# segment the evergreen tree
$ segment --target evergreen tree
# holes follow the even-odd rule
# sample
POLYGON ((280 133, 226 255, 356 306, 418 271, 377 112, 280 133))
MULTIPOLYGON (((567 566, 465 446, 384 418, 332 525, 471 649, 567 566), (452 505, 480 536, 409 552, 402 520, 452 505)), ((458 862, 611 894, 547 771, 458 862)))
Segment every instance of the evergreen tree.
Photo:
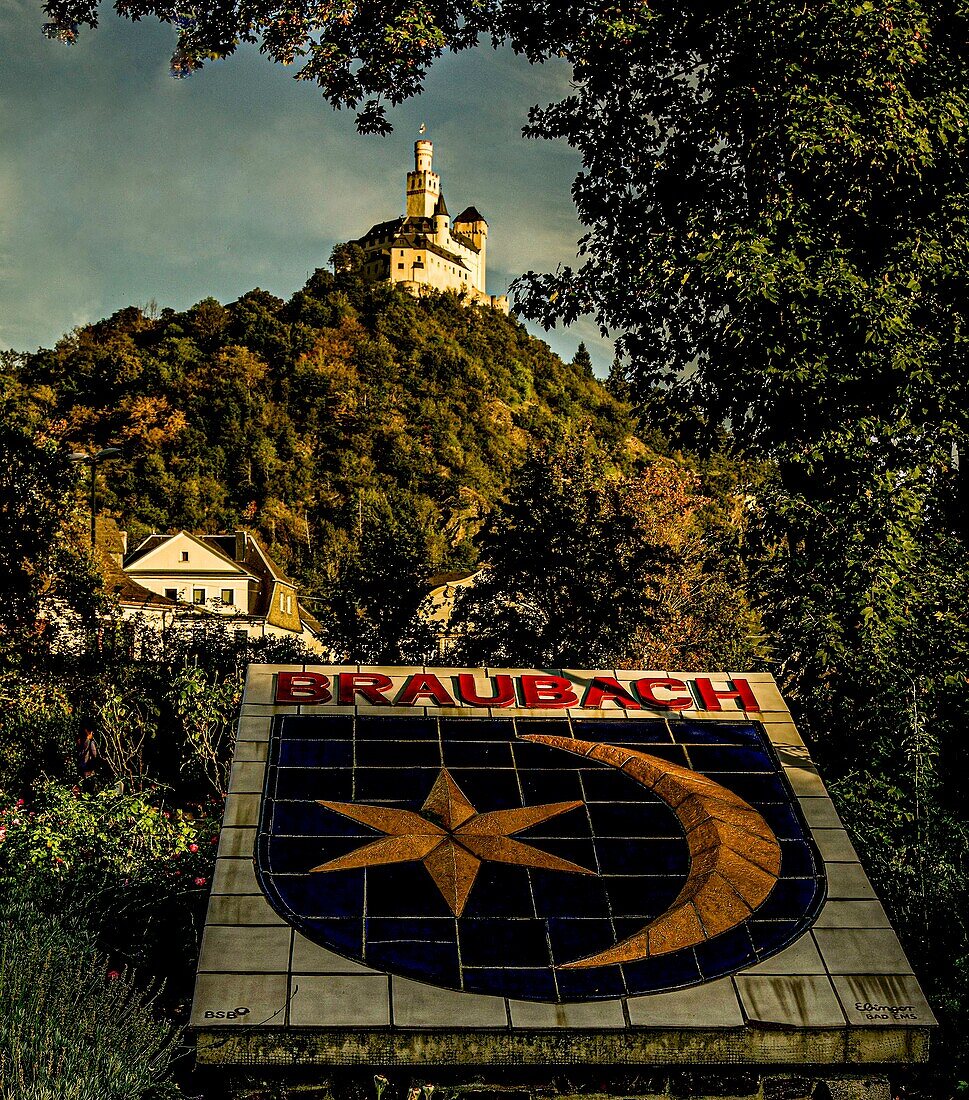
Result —
POLYGON ((591 356, 584 342, 580 342, 573 358, 571 362, 573 367, 589 376, 593 376, 593 365, 591 356))

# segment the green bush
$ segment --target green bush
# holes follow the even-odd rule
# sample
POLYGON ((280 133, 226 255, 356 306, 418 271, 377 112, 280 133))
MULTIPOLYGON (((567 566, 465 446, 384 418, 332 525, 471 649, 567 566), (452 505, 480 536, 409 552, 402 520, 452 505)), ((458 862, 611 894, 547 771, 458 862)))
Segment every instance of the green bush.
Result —
POLYGON ((153 996, 137 988, 130 974, 109 968, 78 929, 70 929, 23 904, 6 908, 4 941, 0 947, 0 1099, 5 1100, 130 1100, 174 1094, 174 1087, 165 1080, 179 1041, 176 1030, 156 1020, 152 1012, 153 996))
POLYGON ((12 896, 26 896, 34 907, 53 916, 68 912, 97 939, 97 944, 119 967, 135 966, 141 971, 165 977, 167 987, 165 1001, 168 1008, 183 1005, 189 995, 199 929, 214 862, 218 824, 203 812, 195 816, 159 803, 162 791, 128 794, 118 787, 88 792, 46 780, 37 784, 27 800, 18 799, 0 807, 0 905, 12 896))

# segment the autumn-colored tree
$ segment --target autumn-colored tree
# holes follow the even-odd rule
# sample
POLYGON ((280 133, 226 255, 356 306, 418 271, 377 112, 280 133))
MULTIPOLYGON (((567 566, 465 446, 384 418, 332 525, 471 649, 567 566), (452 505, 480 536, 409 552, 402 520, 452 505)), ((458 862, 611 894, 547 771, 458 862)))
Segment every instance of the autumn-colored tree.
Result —
POLYGON ((718 571, 718 555, 704 536, 698 515, 705 502, 695 476, 670 461, 656 460, 636 474, 621 474, 584 440, 573 440, 530 455, 514 481, 507 503, 498 508, 483 542, 488 565, 459 598, 454 619, 455 659, 471 664, 547 667, 746 667, 755 660, 751 638, 755 620, 740 590, 718 571))

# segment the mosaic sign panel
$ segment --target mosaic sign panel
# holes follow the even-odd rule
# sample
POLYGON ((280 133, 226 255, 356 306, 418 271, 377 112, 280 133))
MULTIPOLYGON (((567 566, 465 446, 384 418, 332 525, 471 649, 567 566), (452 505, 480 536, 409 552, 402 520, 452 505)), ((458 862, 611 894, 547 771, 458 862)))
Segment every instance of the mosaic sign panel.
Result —
POLYGON ((572 1066, 879 1065, 925 1060, 934 1016, 777 686, 768 673, 620 670, 460 669, 254 664, 248 670, 190 1017, 200 1062, 212 1065, 444 1067, 572 1066))
MULTIPOLYGON (((691 695, 675 706, 678 681, 665 678, 621 685, 613 678, 592 679, 581 701, 549 677, 492 677, 488 682, 445 687, 437 676, 414 677, 389 696, 379 677, 280 676, 276 701, 308 703, 302 713, 277 716, 272 723, 255 846, 257 880, 276 913, 312 942, 368 968, 467 993, 565 1004, 680 990, 736 973, 778 953, 810 928, 825 898, 824 866, 770 740, 749 712, 699 720, 681 713, 697 705, 691 695), (482 701, 478 708, 452 697, 462 693, 482 701), (362 692, 366 708, 348 709, 362 692), (596 717, 596 703, 611 710, 596 717)), ((735 682, 720 696, 743 694, 735 682)), ((715 694, 705 701, 721 710, 715 694)))

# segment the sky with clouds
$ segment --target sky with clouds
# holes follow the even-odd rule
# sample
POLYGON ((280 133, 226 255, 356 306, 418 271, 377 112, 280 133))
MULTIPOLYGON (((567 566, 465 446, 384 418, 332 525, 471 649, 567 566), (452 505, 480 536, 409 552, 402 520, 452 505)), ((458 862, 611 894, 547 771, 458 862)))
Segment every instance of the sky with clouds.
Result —
MULTIPOLYGON (((489 292, 504 293, 513 277, 526 270, 549 270, 573 260, 580 230, 569 193, 579 160, 564 144, 526 141, 520 135, 530 105, 554 100, 567 90, 569 71, 564 65, 529 66, 508 52, 487 48, 442 60, 432 71, 424 94, 392 112, 395 133, 388 138, 358 136, 351 113, 334 113, 315 90, 249 48, 184 80, 172 80, 167 69, 174 38, 170 29, 148 21, 132 24, 103 9, 101 26, 70 47, 43 38, 41 0, 0 0, 0 346, 25 351, 49 345, 66 331, 133 303, 185 308, 207 295, 227 302, 257 286, 287 298, 327 259, 333 246, 402 211, 404 182, 419 124, 426 122, 451 211, 474 203, 489 220, 489 292)), ((613 352, 590 322, 540 335, 567 359, 585 339, 599 374, 606 372, 613 352)))

